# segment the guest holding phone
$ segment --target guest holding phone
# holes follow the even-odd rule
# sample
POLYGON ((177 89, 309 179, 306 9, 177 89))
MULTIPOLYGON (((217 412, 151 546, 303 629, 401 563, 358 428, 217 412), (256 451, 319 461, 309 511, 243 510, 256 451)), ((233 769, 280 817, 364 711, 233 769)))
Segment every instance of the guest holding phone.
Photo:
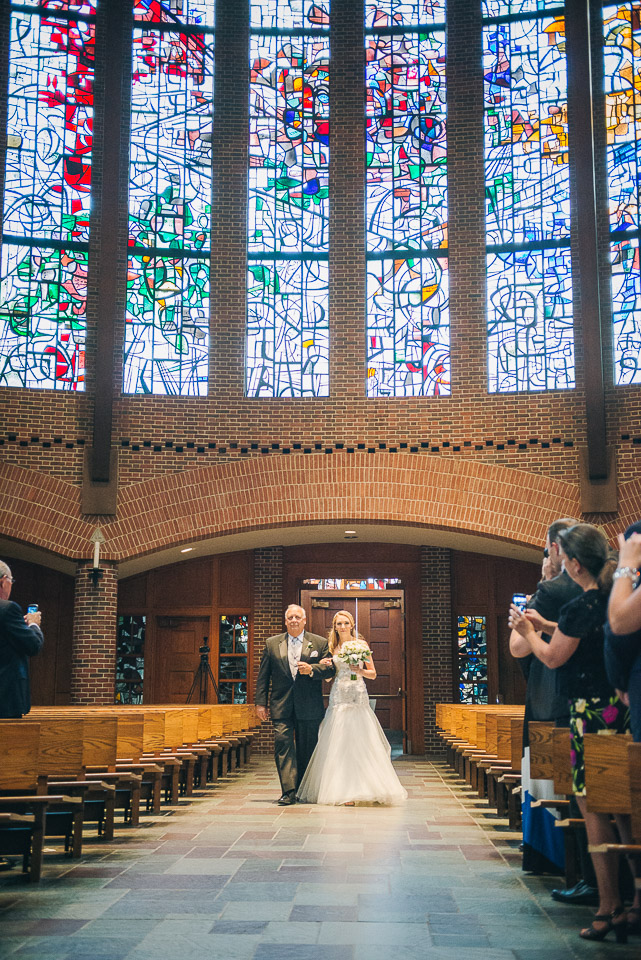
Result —
MULTIPOLYGON (((589 844, 594 847, 615 843, 617 838, 609 815, 590 811, 587 806, 583 745, 585 733, 613 734, 628 732, 629 712, 607 679, 604 661, 604 624, 616 560, 603 533, 591 524, 579 523, 561 532, 557 537, 564 570, 582 589, 582 593, 563 607, 557 623, 545 620, 534 611, 521 612, 513 604, 510 609, 509 625, 529 644, 534 656, 564 677, 569 700, 573 792, 585 823, 589 844), (552 634, 549 643, 544 643, 537 630, 552 634)), ((619 885, 618 856, 610 852, 593 852, 592 856, 599 894, 599 908, 591 925, 580 931, 580 937, 598 942, 614 931, 617 942, 627 942, 628 922, 619 885)), ((616 817, 621 837, 629 838, 629 825, 624 818, 616 817)))
MULTIPOLYGON (((28 658, 37 654, 43 645, 44 639, 40 627, 41 615, 37 608, 23 616, 20 606, 9 599, 14 581, 10 568, 6 563, 0 561, 0 719, 19 719, 30 711, 30 691, 28 658)), ((14 866, 16 861, 0 857, 0 870, 6 870, 14 866)))

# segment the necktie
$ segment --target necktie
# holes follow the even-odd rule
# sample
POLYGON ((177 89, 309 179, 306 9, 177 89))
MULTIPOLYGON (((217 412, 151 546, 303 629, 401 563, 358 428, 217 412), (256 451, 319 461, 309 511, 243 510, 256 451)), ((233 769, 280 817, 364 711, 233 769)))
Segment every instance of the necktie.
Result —
POLYGON ((290 636, 288 638, 288 657, 292 678, 295 679, 297 674, 297 665, 300 658, 302 647, 302 637, 295 638, 290 636))

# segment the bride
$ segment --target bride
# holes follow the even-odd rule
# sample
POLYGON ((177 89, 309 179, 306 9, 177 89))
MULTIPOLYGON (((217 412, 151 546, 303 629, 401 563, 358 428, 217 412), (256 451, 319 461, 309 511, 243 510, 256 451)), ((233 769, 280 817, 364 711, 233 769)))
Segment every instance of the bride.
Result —
POLYGON ((407 793, 400 783, 391 762, 391 748, 376 717, 369 705, 368 693, 363 678, 376 679, 376 670, 371 656, 362 666, 352 666, 341 660, 340 655, 343 644, 350 640, 361 639, 356 632, 354 619, 349 612, 342 610, 335 614, 328 638, 331 657, 319 661, 324 666, 335 665, 336 675, 330 695, 328 708, 320 728, 318 742, 297 792, 297 799, 302 802, 332 805, 363 803, 398 804, 407 798, 407 793), (357 675, 355 680, 350 679, 353 674, 357 675))

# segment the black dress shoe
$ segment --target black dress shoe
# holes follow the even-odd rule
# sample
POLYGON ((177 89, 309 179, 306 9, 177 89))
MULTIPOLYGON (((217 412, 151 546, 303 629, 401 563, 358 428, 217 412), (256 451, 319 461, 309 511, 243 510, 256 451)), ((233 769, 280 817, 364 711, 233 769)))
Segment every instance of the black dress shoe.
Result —
POLYGON ((574 886, 566 890, 556 889, 551 892, 551 897, 556 901, 567 904, 574 905, 598 905, 599 897, 597 888, 588 885, 584 880, 581 880, 574 886))
POLYGON ((287 805, 294 805, 296 802, 296 798, 295 793, 289 793, 283 794, 277 802, 278 805, 286 806, 287 805))

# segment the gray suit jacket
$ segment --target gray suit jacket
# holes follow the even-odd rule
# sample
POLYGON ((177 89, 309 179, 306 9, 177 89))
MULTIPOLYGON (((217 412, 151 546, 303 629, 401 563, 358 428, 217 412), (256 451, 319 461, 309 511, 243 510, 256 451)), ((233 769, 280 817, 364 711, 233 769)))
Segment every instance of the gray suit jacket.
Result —
POLYGON ((276 635, 267 639, 263 653, 256 683, 255 700, 256 705, 267 706, 270 685, 269 707, 272 720, 305 720, 323 718, 324 710, 322 680, 334 676, 334 667, 320 667, 320 660, 330 656, 327 638, 304 631, 300 660, 310 662, 313 671, 311 676, 299 674, 293 680, 288 660, 287 633, 276 635))

